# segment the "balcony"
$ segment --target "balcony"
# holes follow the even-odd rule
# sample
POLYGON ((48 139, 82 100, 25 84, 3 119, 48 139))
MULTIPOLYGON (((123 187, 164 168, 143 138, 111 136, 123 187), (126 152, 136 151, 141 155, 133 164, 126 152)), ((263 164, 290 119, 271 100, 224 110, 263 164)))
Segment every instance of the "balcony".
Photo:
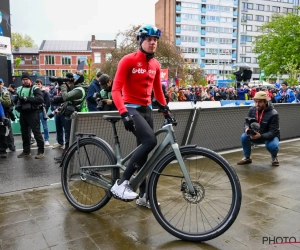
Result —
POLYGON ((206 8, 201 8, 201 13, 206 13, 206 8))
POLYGON ((201 51, 200 53, 201 57, 205 57, 205 51, 201 51))
POLYGON ((232 44, 232 48, 236 48, 236 42, 235 42, 233 43, 232 44))
POLYGON ((238 11, 234 11, 233 14, 233 16, 238 16, 238 11))
POLYGON ((180 17, 176 16, 176 22, 181 22, 181 17, 179 16, 180 17))
POLYGON ((180 34, 181 32, 181 28, 180 27, 176 27, 176 34, 180 34))
POLYGON ((247 23, 247 19, 243 18, 241 19, 241 23, 247 23))
POLYGON ((205 46, 206 45, 205 40, 201 40, 201 44, 200 42, 201 46, 205 46))
POLYGON ((201 29, 201 35, 206 35, 206 30, 205 29, 201 29))
POLYGON ((176 11, 181 11, 181 5, 176 5, 176 11))
POLYGON ((205 68, 205 63, 201 62, 200 65, 201 68, 205 68))
POLYGON ((237 27, 237 22, 233 22, 233 27, 237 27))
POLYGON ((181 40, 180 39, 176 39, 176 45, 181 45, 181 40))
POLYGON ((236 59, 236 53, 233 53, 232 56, 233 59, 236 59))
POLYGON ((234 0, 234 6, 238 6, 238 0, 234 0))
POLYGON ((206 24, 206 19, 204 18, 201 19, 201 24, 206 24))
POLYGON ((202 0, 202 2, 206 2, 206 0, 202 0))
POLYGON ((237 37, 237 32, 233 32, 233 37, 237 38, 235 37, 237 37))

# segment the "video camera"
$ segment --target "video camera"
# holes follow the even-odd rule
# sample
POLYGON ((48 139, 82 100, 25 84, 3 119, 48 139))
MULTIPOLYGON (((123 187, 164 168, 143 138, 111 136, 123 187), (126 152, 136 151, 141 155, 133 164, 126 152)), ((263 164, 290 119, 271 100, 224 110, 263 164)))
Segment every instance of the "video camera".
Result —
POLYGON ((97 107, 96 107, 99 111, 103 111, 105 103, 101 101, 105 98, 102 98, 100 93, 95 92, 93 95, 94 100, 97 102, 97 107))
POLYGON ((248 129, 246 134, 249 136, 254 135, 258 132, 259 132, 260 126, 259 122, 258 124, 255 118, 246 117, 245 120, 249 127, 249 129, 248 129))
POLYGON ((49 78, 50 82, 57 82, 60 87, 63 83, 70 82, 74 82, 74 79, 72 74, 72 77, 59 77, 53 76, 49 78))

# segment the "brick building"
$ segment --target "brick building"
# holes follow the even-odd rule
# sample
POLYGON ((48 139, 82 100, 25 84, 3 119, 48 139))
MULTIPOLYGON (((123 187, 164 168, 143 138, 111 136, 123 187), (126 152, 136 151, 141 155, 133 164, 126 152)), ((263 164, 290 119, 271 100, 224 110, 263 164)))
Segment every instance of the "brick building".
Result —
POLYGON ((74 72, 81 61, 85 62, 84 70, 88 70, 87 61, 90 57, 93 63, 91 67, 100 69, 102 63, 106 61, 110 56, 109 50, 116 47, 116 40, 97 40, 93 34, 91 41, 81 41, 59 40, 44 40, 39 48, 15 48, 13 51, 14 60, 19 57, 22 59, 21 63, 18 69, 19 72, 26 71, 32 72, 33 75, 60 76, 64 76, 66 72, 74 72))
POLYGON ((15 62, 17 58, 21 58, 21 61, 19 66, 17 70, 16 68, 15 71, 21 72, 26 71, 30 72, 34 75, 38 74, 40 66, 39 65, 39 49, 37 48, 31 48, 15 47, 12 51, 13 58, 14 62, 15 62))

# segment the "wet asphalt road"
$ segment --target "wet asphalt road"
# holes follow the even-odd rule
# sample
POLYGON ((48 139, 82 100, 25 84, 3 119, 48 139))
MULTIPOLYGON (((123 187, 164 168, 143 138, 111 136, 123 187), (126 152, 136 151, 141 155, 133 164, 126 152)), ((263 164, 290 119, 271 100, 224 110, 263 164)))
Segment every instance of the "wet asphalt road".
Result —
MULTIPOLYGON (((149 209, 137 206, 134 202, 123 202, 113 199, 103 208, 93 213, 87 214, 75 210, 67 201, 60 186, 60 168, 53 162, 53 158, 61 153, 61 150, 49 148, 45 150, 45 158, 41 160, 34 159, 35 150, 32 151, 32 157, 25 159, 19 159, 15 156, 20 152, 9 153, 8 159, 0 159, 0 250, 33 250, 84 249, 91 250, 96 249, 111 250, 144 249, 207 249, 211 250, 222 249, 254 249, 300 249, 300 244, 271 244, 275 242, 263 242, 263 238, 270 239, 286 237, 300 241, 300 139, 292 142, 281 143, 279 155, 280 167, 270 167, 270 155, 263 147, 255 148, 252 155, 253 164, 245 166, 239 166, 235 163, 242 158, 242 151, 229 153, 222 155, 232 164, 238 175, 241 183, 243 196, 241 209, 236 221, 224 234, 212 240, 201 243, 196 243, 181 241, 166 232, 157 222, 149 209)), ((18 148, 20 148, 20 141, 16 141, 18 148)))

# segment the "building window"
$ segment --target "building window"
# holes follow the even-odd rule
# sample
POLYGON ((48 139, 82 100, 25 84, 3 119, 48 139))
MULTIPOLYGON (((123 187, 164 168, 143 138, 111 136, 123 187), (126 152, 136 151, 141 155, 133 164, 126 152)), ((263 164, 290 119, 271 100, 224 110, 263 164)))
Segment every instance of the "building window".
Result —
POLYGON ((20 64, 20 65, 24 65, 25 63, 25 59, 23 58, 19 58, 21 59, 20 64))
POLYGON ((276 12, 279 13, 280 11, 280 7, 274 6, 272 8, 272 12, 276 12))
POLYGON ((45 58, 45 64, 50 65, 54 65, 55 63, 55 57, 52 55, 46 55, 45 58))
POLYGON ((264 20, 264 16, 258 15, 256 17, 256 21, 260 21, 263 22, 264 20))
POLYGON ((194 58, 186 58, 183 60, 187 63, 198 63, 198 59, 194 58))
POLYGON ((246 52, 251 53, 252 51, 252 47, 248 46, 246 46, 245 49, 246 52))
POLYGON ((72 62, 71 57, 72 56, 63 56, 61 57, 62 61, 62 65, 71 65, 72 64, 71 60, 72 62))
POLYGON ((63 77, 65 77, 68 72, 71 72, 68 70, 62 70, 61 72, 63 77))
POLYGON ((251 9, 252 11, 253 7, 253 4, 252 3, 248 3, 247 5, 247 9, 251 9))
POLYGON ((257 4, 257 10, 262 11, 264 11, 264 5, 257 4))
POLYGON ((46 70, 46 76, 55 76, 55 70, 46 70))
POLYGON ((242 62, 251 63, 251 57, 241 57, 241 60, 242 62))
POLYGON ((247 25, 246 28, 247 31, 252 31, 252 25, 247 25))
POLYGON ((258 63, 257 57, 256 59, 254 56, 253 61, 253 63, 258 63))
POLYGON ((87 56, 77 56, 77 62, 78 66, 83 60, 85 63, 86 66, 87 64, 87 56))
POLYGON ((196 53, 197 55, 198 51, 198 48, 188 47, 182 47, 181 50, 183 53, 196 53))
POLYGON ((111 60, 112 56, 111 53, 107 53, 106 56, 106 61, 111 60))
POLYGON ((94 63, 101 63, 101 53, 100 52, 96 52, 95 54, 94 52, 94 63))
POLYGON ((268 11, 270 11, 270 6, 266 6, 266 11, 270 12, 268 11))
POLYGON ((254 74, 260 74, 261 72, 260 68, 254 68, 253 71, 254 74))
POLYGON ((31 64, 34 65, 38 64, 37 63, 37 62, 36 58, 32 58, 31 64))
POLYGON ((252 42, 252 36, 249 36, 241 35, 241 43, 252 42))

